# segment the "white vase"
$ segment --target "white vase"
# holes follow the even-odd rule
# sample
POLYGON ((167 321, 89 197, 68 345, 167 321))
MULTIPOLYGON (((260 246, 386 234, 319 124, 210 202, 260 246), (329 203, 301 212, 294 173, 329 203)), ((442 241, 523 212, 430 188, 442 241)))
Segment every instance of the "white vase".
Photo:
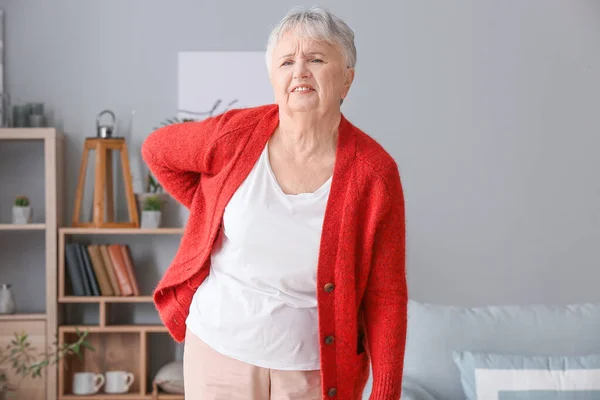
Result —
POLYGON ((32 210, 30 206, 23 207, 21 206, 13 206, 12 211, 12 224, 26 224, 31 222, 32 210))
POLYGON ((16 310, 16 306, 15 301, 14 294, 12 290, 11 284, 2 283, 0 286, 0 314, 14 314, 16 310))
POLYGON ((141 217, 141 229, 154 229, 160 227, 161 217, 161 211, 149 211, 143 210, 141 217))

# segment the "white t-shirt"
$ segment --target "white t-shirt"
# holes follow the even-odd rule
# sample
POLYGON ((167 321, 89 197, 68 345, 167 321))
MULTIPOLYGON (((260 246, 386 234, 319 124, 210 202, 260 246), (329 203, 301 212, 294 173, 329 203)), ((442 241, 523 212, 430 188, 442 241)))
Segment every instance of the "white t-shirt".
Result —
POLYGON ((212 251, 210 273, 194 295, 186 323, 189 329, 202 340, 218 352, 244 362, 266 368, 288 370, 316 370, 320 368, 316 284, 316 279, 322 224, 331 183, 331 178, 313 193, 287 195, 282 191, 270 166, 267 145, 249 175, 230 200, 224 212, 220 246, 212 251))

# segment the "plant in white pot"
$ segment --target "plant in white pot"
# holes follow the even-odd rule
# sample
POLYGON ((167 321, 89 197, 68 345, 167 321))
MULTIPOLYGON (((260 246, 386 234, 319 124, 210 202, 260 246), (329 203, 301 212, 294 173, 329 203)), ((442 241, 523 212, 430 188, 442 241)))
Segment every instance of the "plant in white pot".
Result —
POLYGON ((152 175, 151 173, 147 173, 144 192, 135 194, 138 209, 138 213, 141 214, 143 210, 144 205, 148 197, 156 197, 160 198, 163 204, 167 202, 169 197, 168 193, 164 192, 162 187, 152 175))
POLYGON ((141 229, 154 229, 160 227, 163 201, 158 195, 153 195, 145 198, 143 205, 141 220, 141 229))
POLYGON ((15 200, 12 210, 12 224, 26 224, 31 222, 32 212, 30 202, 27 196, 18 196, 15 200))

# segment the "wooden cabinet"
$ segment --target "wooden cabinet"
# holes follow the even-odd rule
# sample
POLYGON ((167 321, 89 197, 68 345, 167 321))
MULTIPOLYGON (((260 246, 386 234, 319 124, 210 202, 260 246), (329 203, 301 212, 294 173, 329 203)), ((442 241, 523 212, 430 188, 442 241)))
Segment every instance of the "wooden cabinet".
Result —
MULTIPOLYGON (((31 343, 38 353, 51 349, 56 340, 57 330, 57 229, 62 217, 63 191, 62 183, 63 169, 62 165, 64 136, 52 128, 0 128, 0 206, 2 212, 0 222, 0 281, 11 280, 17 301, 17 313, 0 316, 0 345, 4 346, 13 339, 15 333, 26 332, 31 343), (16 225, 11 223, 10 210, 16 195, 24 195, 30 191, 35 192, 34 220, 30 224, 16 225), (27 168, 33 165, 37 168, 27 168)), ((57 367, 49 367, 41 378, 21 380, 16 397, 31 400, 56 400, 57 367)), ((9 379, 14 377, 7 365, 0 367, 8 373, 9 379)))

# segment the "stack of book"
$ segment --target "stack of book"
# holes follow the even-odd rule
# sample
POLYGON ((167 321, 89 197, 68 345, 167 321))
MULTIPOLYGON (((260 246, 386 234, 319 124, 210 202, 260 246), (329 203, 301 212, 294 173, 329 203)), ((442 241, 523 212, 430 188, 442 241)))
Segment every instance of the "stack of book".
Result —
POLYGON ((65 244, 65 256, 66 270, 71 283, 73 296, 139 296, 140 292, 135 275, 133 263, 128 245, 124 244, 85 244, 73 242, 65 244))

